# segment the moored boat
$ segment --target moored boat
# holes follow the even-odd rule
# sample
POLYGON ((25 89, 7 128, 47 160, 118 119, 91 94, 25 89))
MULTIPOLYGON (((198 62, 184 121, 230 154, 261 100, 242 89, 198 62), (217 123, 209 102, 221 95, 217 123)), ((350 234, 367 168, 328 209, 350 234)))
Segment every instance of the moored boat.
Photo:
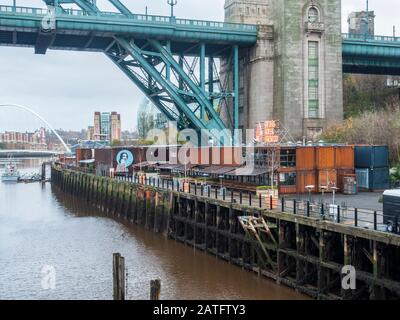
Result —
POLYGON ((15 163, 10 160, 5 166, 5 171, 2 173, 1 178, 2 182, 18 182, 20 175, 17 169, 17 167, 15 163))

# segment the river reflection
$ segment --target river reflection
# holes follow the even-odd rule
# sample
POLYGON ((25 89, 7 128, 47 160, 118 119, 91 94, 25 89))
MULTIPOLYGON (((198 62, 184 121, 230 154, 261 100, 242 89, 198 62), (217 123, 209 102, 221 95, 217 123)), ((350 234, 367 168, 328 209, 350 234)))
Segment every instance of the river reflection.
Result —
POLYGON ((191 248, 139 227, 129 225, 122 221, 115 221, 105 216, 83 202, 64 194, 49 184, 0 184, 0 299, 112 299, 112 253, 119 252, 125 257, 128 275, 128 299, 148 299, 150 279, 160 278, 162 282, 161 299, 305 299, 306 297, 292 290, 234 266, 205 253, 196 251, 191 248), (44 265, 54 266, 56 273, 56 288, 52 290, 44 290, 42 286, 43 276, 41 271, 44 265))

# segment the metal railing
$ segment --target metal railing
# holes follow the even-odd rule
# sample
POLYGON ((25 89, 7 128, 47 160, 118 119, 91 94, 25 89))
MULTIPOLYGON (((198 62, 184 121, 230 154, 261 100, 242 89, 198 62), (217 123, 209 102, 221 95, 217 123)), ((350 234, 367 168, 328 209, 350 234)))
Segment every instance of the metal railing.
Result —
MULTIPOLYGON (((91 18, 89 17, 101 17, 111 19, 125 20, 127 22, 132 21, 159 24, 166 24, 170 25, 172 24, 190 27, 217 29, 221 30, 222 29, 247 32, 257 32, 258 28, 256 25, 233 23, 213 21, 182 19, 166 16, 149 15, 137 14, 133 14, 132 17, 125 16, 124 14, 116 12, 106 12, 102 11, 95 15, 89 15, 86 11, 74 9, 65 9, 57 8, 56 13, 59 16, 74 16, 91 18)), ((0 5, 0 12, 5 13, 12 13, 36 15, 44 16, 48 14, 49 10, 45 8, 19 7, 0 5)))
MULTIPOLYGON (((382 232, 400 234, 400 220, 398 216, 385 214, 381 211, 355 208, 349 207, 345 205, 333 205, 329 203, 321 203, 311 202, 307 200, 300 200, 295 198, 281 197, 278 204, 272 196, 265 196, 249 191, 239 191, 231 190, 225 187, 219 187, 197 182, 186 182, 186 186, 178 180, 174 179, 164 179, 157 176, 150 177, 144 176, 141 177, 137 174, 119 173, 115 173, 113 178, 119 181, 123 181, 139 185, 143 185, 153 187, 159 189, 192 194, 198 196, 256 208, 270 210, 270 211, 286 213, 322 220, 345 225, 351 227, 355 227, 382 232)), ((66 169, 89 173, 93 173, 72 166, 59 166, 66 169)), ((109 171, 100 171, 100 176, 110 178, 109 171)))
POLYGON ((384 36, 379 36, 363 35, 351 34, 345 33, 341 35, 344 40, 349 40, 364 41, 369 42, 367 41, 374 42, 400 42, 400 37, 384 36))
POLYGON ((336 205, 329 203, 316 203, 308 201, 282 197, 280 205, 280 212, 291 213, 308 217, 324 220, 355 227, 384 232, 387 232, 400 234, 400 224, 397 216, 385 214, 381 211, 355 208, 349 207, 345 205, 336 205))

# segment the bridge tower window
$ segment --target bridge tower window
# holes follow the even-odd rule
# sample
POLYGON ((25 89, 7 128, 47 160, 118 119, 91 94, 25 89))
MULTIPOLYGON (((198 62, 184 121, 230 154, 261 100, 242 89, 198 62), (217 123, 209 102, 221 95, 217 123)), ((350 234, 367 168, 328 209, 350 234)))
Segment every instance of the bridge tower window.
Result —
POLYGON ((319 118, 319 42, 315 41, 309 41, 308 44, 308 118, 319 118))
POLYGON ((308 21, 313 23, 315 22, 319 22, 319 12, 316 7, 312 7, 309 9, 308 16, 308 21))

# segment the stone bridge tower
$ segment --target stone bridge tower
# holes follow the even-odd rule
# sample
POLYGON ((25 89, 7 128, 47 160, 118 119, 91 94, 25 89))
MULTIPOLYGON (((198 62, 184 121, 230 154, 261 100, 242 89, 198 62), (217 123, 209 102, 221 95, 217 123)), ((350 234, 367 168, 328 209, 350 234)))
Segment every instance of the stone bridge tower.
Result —
MULTIPOLYGON (((225 0, 225 20, 229 22, 259 24, 259 38, 256 47, 241 52, 240 73, 240 123, 243 128, 254 128, 257 121, 279 119, 295 138, 300 139, 304 136, 308 139, 318 139, 318 135, 331 123, 343 119, 341 13, 341 0, 225 0)), ((222 66, 221 73, 226 72, 222 66)))

